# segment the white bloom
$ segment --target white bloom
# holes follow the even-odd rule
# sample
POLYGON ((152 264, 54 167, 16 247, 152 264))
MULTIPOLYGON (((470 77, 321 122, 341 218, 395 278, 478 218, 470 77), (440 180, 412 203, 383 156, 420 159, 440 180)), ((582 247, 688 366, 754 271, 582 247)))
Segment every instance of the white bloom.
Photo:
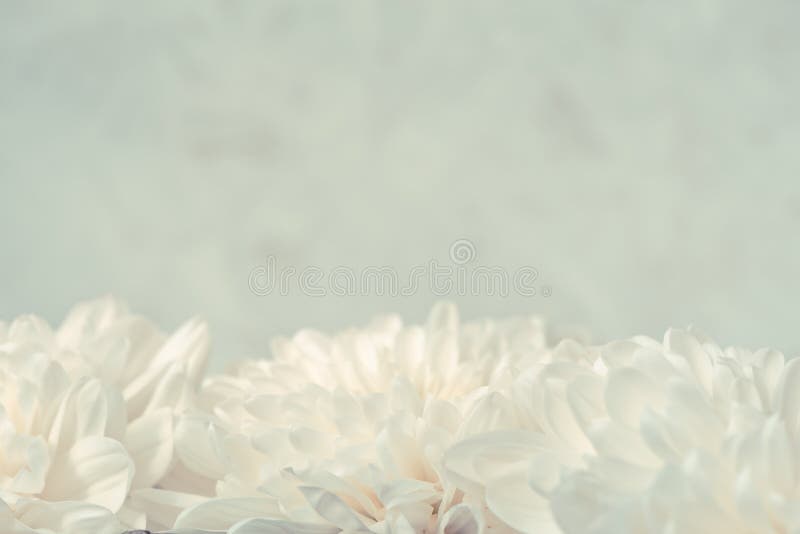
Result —
POLYGON ((595 449, 582 467, 568 474, 551 496, 553 512, 566 532, 667 532, 694 533, 717 532, 742 533, 797 532, 800 524, 800 360, 785 364, 783 355, 775 351, 724 350, 704 338, 679 330, 670 330, 661 344, 640 341, 613 344, 602 351, 610 372, 603 380, 602 397, 598 399, 599 415, 582 428, 595 449))
POLYGON ((207 333, 203 324, 192 320, 168 339, 149 322, 131 314, 120 303, 108 298, 76 306, 56 332, 36 316, 24 316, 0 328, 0 512, 0 532, 23 533, 36 532, 47 533, 120 532, 124 527, 144 527, 146 520, 143 513, 126 504, 129 493, 155 484, 168 472, 173 460, 173 411, 189 405, 193 387, 203 371, 207 350, 207 333))
POLYGON ((176 428, 176 453, 198 488, 210 489, 215 498, 181 510, 192 498, 187 484, 180 491, 154 490, 141 505, 159 514, 164 525, 180 528, 226 529, 244 519, 229 532, 239 534, 268 528, 288 528, 287 532, 440 532, 468 534, 474 532, 513 532, 485 509, 482 496, 458 490, 443 476, 442 454, 453 443, 475 433, 515 426, 514 406, 498 391, 509 387, 520 370, 549 360, 542 323, 535 319, 459 324, 454 306, 436 306, 426 327, 403 327, 396 317, 383 318, 360 330, 352 329, 331 338, 308 330, 274 344, 274 359, 241 363, 235 373, 212 378, 202 387, 205 411, 184 415, 176 428))
POLYGON ((522 532, 609 533, 738 533, 797 532, 800 524, 800 362, 784 363, 783 355, 774 351, 723 350, 701 336, 671 329, 662 343, 642 337, 588 350, 586 362, 555 362, 533 373, 532 386, 516 405, 532 415, 533 422, 520 422, 524 430, 478 436, 455 445, 446 455, 446 464, 459 481, 459 487, 471 484, 485 488, 488 508, 522 532), (543 529, 542 519, 550 519, 550 530, 543 529))

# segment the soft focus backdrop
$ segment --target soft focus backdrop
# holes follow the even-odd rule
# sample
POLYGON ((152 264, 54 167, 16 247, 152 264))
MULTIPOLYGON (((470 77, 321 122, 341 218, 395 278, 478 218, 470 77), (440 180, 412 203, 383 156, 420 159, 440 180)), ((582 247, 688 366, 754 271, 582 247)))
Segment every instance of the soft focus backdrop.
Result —
POLYGON ((800 349, 796 303, 800 288, 800 4, 793 2, 475 2, 291 2, 0 2, 0 224, 2 239, 0 318, 33 311, 58 321, 74 301, 111 292, 170 328, 194 313, 211 321, 217 366, 230 358, 267 352, 268 339, 304 326, 337 329, 390 309, 420 321, 435 298, 427 289, 409 297, 309 297, 298 293, 257 297, 248 288, 248 273, 270 253, 286 266, 393 265, 401 272, 435 257, 445 261, 450 243, 461 237, 474 241, 482 265, 534 265, 553 292, 549 298, 454 296, 467 318, 537 312, 557 323, 584 325, 597 341, 641 332, 659 336, 667 326, 694 324, 726 344, 771 345, 791 352, 800 349))

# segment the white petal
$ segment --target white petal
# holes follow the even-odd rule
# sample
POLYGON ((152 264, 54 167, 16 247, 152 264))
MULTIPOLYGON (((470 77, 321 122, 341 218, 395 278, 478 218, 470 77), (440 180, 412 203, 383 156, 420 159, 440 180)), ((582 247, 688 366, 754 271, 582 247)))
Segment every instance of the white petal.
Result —
POLYGON ((618 341, 612 342, 602 347, 600 351, 602 360, 609 369, 629 365, 633 360, 635 352, 641 349, 641 345, 631 340, 618 341))
POLYGON ((225 433, 209 416, 189 414, 179 418, 174 434, 175 444, 175 453, 188 468, 197 473, 213 479, 223 479, 227 471, 224 461, 222 444, 225 433))
POLYGON ((55 457, 49 473, 46 488, 42 495, 45 499, 54 501, 65 500, 81 501, 102 506, 114 512, 120 509, 127 495, 134 473, 133 462, 123 446, 118 442, 109 438, 95 437, 87 437, 78 442, 68 451, 55 457))
POLYGON ((568 401, 565 397, 563 393, 559 392, 546 392, 544 399, 544 409, 547 422, 552 429, 556 436, 562 439, 572 450, 579 451, 586 451, 591 450, 591 445, 587 437, 578 423, 568 401))
POLYGON ((168 367, 161 378, 158 382, 143 412, 145 414, 163 408, 168 408, 174 413, 182 413, 192 406, 194 392, 193 388, 197 386, 190 381, 184 365, 177 363, 168 367))
POLYGON ((659 459, 648 447, 641 437, 639 433, 609 419, 597 420, 589 430, 588 434, 595 449, 600 456, 605 456, 616 459, 624 459, 641 466, 656 465, 660 463, 659 459))
POLYGON ((461 436, 466 436, 479 433, 500 430, 512 429, 516 427, 516 418, 513 404, 510 399, 498 392, 490 392, 479 399, 475 406, 465 418, 465 422, 462 426, 461 431, 461 436))
POLYGON ((408 502, 408 503, 388 509, 386 511, 386 518, 391 521, 391 530, 392 534, 401 534, 423 532, 428 528, 434 515, 434 509, 432 505, 422 502, 408 502))
POLYGON ((664 412, 675 442, 690 445, 702 444, 707 450, 716 450, 719 446, 725 430, 724 424, 716 414, 699 388, 680 379, 668 381, 667 394, 667 402, 664 412))
POLYGON ((123 404, 119 398, 119 394, 116 390, 106 387, 97 379, 85 377, 73 384, 60 406, 49 433, 49 442, 60 451, 65 451, 83 438, 93 436, 101 436, 112 434, 118 437, 124 428, 126 417, 123 404))
POLYGON ((604 393, 604 383, 602 379, 596 375, 592 374, 590 375, 579 375, 574 377, 567 387, 567 400, 575 420, 581 430, 585 433, 595 419, 605 416, 603 399, 604 393))
POLYGON ((242 522, 229 529, 228 534, 338 534, 342 531, 335 526, 293 522, 285 520, 267 519, 250 519, 242 522))
POLYGON ((147 520, 146 513, 143 511, 135 508, 129 498, 126 502, 116 514, 116 515, 119 520, 126 528, 135 530, 138 529, 145 529, 147 526, 147 520))
POLYGON ((298 426, 291 429, 289 433, 289 440, 293 447, 302 453, 312 457, 323 458, 327 458, 333 451, 333 439, 335 436, 320 432, 311 428, 298 426))
POLYGON ((458 329, 459 325, 459 318, 458 307, 451 302, 443 301, 439 301, 432 307, 427 320, 426 329, 429 334, 444 331, 454 331, 458 329))
POLYGON ((362 519, 337 496, 321 488, 306 486, 300 486, 299 489, 311 506, 319 515, 327 520, 332 524, 344 530, 362 531, 367 529, 362 520, 362 519))
POLYGON ((661 415, 647 408, 642 412, 641 416, 640 433, 642 438, 652 452, 664 462, 678 463, 680 459, 679 443, 675 442, 666 422, 661 415))
POLYGON ((283 514, 276 500, 268 497, 262 498, 241 498, 211 499, 184 510, 177 518, 174 525, 175 529, 196 528, 215 530, 226 530, 245 519, 258 518, 281 518, 283 514))
MULTIPOLYGON (((242 434, 230 434, 224 438, 222 446, 228 461, 227 476, 235 478, 244 485, 254 488, 259 485, 263 477, 263 472, 268 464, 268 457, 255 449, 252 444, 250 438, 242 434)), ((218 496, 221 496, 218 489, 218 496)))
MULTIPOLYGON (((323 489, 342 498, 356 513, 374 517, 378 515, 378 509, 374 501, 353 483, 347 481, 342 478, 324 470, 314 470, 303 474, 302 479, 296 482, 323 489)), ((391 499, 391 491, 387 495, 387 499, 391 499)), ((378 493, 382 493, 379 488, 378 493)))
POLYGON ((633 368, 613 369, 608 376, 608 382, 605 393, 605 401, 609 415, 620 423, 634 429, 639 427, 642 411, 647 407, 659 410, 663 405, 663 395, 659 390, 658 384, 654 383, 643 373, 633 368))
POLYGON ((684 357, 687 361, 696 379, 706 392, 710 393, 712 389, 712 363, 709 356, 695 337, 687 332, 679 329, 669 329, 666 334, 664 343, 667 349, 684 357))
POLYGON ((426 346, 425 350, 429 372, 427 374, 426 379, 434 390, 439 389, 444 379, 450 376, 456 369, 459 356, 457 332, 459 325, 458 310, 456 306, 447 302, 439 302, 432 309, 429 315, 426 327, 426 346))
POLYGON ((506 433, 502 434, 498 433, 493 434, 497 439, 485 443, 483 449, 474 453, 472 463, 475 473, 485 482, 483 483, 515 473, 524 473, 527 469, 530 462, 537 454, 541 454, 541 448, 537 446, 537 440, 530 439, 531 435, 521 432, 517 434, 506 433))
POLYGON ((209 478, 191 470, 181 461, 176 461, 166 475, 161 480, 157 486, 161 489, 202 496, 211 497, 215 495, 215 489, 219 479, 209 478))
POLYGON ((35 534, 37 533, 17 520, 14 513, 6 502, 0 499, 0 532, 11 534, 35 534))
POLYGON ((484 483, 483 476, 487 473, 479 473, 476 459, 480 456, 493 449, 502 451, 507 448, 511 451, 523 451, 516 456, 517 460, 525 451, 529 450, 532 456, 535 452, 544 449, 547 444, 546 438, 541 433, 521 431, 501 431, 482 434, 455 443, 444 455, 442 461, 447 478, 462 488, 470 492, 480 492, 484 483))
POLYGON ((57 334, 58 340, 61 345, 75 349, 79 349, 84 340, 94 336, 99 332, 110 327, 121 317, 129 313, 125 303, 110 296, 106 296, 94 300, 79 303, 70 310, 61 325, 57 334))
POLYGON ((191 380, 198 381, 202 373, 207 358, 209 343, 209 338, 206 324, 196 319, 187 322, 167 340, 140 375, 136 377, 124 388, 124 396, 131 416, 135 417, 141 414, 144 410, 150 397, 167 370, 175 363, 185 363, 191 380))
POLYGON ((108 510, 102 507, 82 502, 49 502, 34 500, 22 504, 17 507, 16 514, 19 521, 34 529, 44 529, 61 534, 118 534, 124 529, 114 515, 108 510))
POLYGON ((555 488, 560 480, 561 470, 568 466, 576 464, 575 458, 567 458, 567 453, 551 452, 539 452, 531 460, 527 469, 528 483, 531 488, 543 497, 547 497, 555 488))
POLYGON ((163 408, 157 411, 147 413, 128 425, 125 437, 125 446, 131 456, 136 467, 135 475, 131 485, 132 489, 136 489, 154 486, 166 473, 172 461, 173 455, 173 417, 170 408, 163 408))
POLYGON ((148 524, 155 524, 165 528, 172 527, 180 513, 184 510, 207 501, 206 497, 179 492, 153 488, 132 491, 130 502, 131 506, 146 513, 148 520, 148 524))
POLYGON ((796 436, 797 430, 800 423, 800 358, 795 358, 790 360, 784 369, 779 382, 777 398, 777 407, 781 415, 789 426, 790 435, 796 436))
POLYGON ((7 335, 9 339, 21 342, 32 342, 40 344, 44 346, 51 346, 53 338, 53 333, 48 323, 40 317, 33 315, 23 315, 14 320, 9 327, 7 335))
POLYGON ((555 522, 550 511, 548 501, 536 492, 527 484, 526 472, 516 475, 512 475, 493 481, 486 489, 486 503, 489 509, 500 519, 515 529, 524 532, 558 532, 555 528, 555 522))
POLYGON ((45 486, 47 473, 51 462, 49 449, 46 442, 40 437, 33 437, 22 435, 14 435, 9 443, 4 443, 5 449, 0 452, 4 457, 2 462, 6 465, 14 464, 22 465, 15 476, 10 489, 15 492, 23 494, 39 494, 45 486))
POLYGON ((433 483, 419 480, 402 479, 400 480, 395 480, 380 487, 377 493, 380 500, 386 509, 393 508, 398 508, 420 502, 430 504, 436 503, 440 496, 440 491, 435 487, 433 483))
POLYGON ((483 532, 485 528, 482 516, 478 510, 466 504, 460 504, 449 509, 439 521, 439 525, 437 530, 437 534, 479 534, 483 532))
POLYGON ((795 487, 795 475, 797 467, 795 460, 795 453, 784 422, 773 415, 763 428, 762 443, 763 453, 767 466, 767 474, 769 478, 771 488, 785 494, 790 494, 795 487))
POLYGON ((388 424, 376 438, 376 451, 384 469, 403 477, 423 478, 425 474, 425 468, 423 464, 424 456, 419 448, 420 444, 401 427, 400 418, 395 418, 393 422, 388 424))

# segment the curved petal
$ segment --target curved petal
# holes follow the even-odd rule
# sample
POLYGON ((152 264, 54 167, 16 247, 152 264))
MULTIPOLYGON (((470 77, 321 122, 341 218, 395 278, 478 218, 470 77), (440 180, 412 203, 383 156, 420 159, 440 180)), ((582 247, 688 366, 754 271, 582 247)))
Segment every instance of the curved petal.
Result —
POLYGON ((466 504, 459 504, 449 509, 440 519, 437 534, 480 534, 484 532, 485 526, 482 515, 478 510, 471 506, 466 504))
POLYGON ((295 522, 284 520, 259 518, 246 520, 234 525, 228 532, 228 534, 340 534, 340 529, 334 526, 295 522))
POLYGON ((128 493, 134 473, 134 464, 124 447, 118 442, 109 438, 95 437, 87 437, 78 442, 66 453, 55 457, 48 476, 46 488, 42 494, 43 498, 52 501, 81 501, 101 506, 115 512, 120 509, 128 493))
POLYGON ((162 379, 166 370, 174 363, 179 362, 186 364, 190 379, 196 383, 200 379, 207 359, 209 340, 207 325, 198 319, 194 319, 187 322, 172 335, 162 346, 152 359, 147 367, 126 386, 123 393, 131 416, 136 417, 142 413, 158 384, 162 379))
POLYGON ((11 436, 10 442, 2 442, 4 461, 4 465, 15 464, 22 466, 14 477, 10 490, 23 494, 38 494, 44 489, 47 475, 51 462, 50 453, 46 442, 40 436, 34 437, 19 435, 11 436))
POLYGON ((224 478, 227 469, 223 461, 223 442, 226 433, 209 416, 201 414, 193 414, 180 417, 175 428, 175 454, 190 470, 216 480, 224 478))
POLYGON ((154 524, 165 529, 171 527, 175 522, 180 513, 184 510, 205 502, 207 498, 186 493, 154 488, 148 488, 134 491, 129 500, 131 507, 146 513, 149 524, 154 524))
POLYGON ((322 517, 343 530, 352 530, 357 531, 366 530, 366 527, 360 517, 340 498, 336 495, 321 488, 308 486, 297 487, 311 506, 322 517))
POLYGON ((119 401, 119 392, 105 386, 95 378, 84 377, 73 384, 60 406, 50 429, 48 442, 59 451, 66 451, 81 439, 92 436, 102 436, 110 434, 121 434, 121 430, 125 424, 126 416, 123 403, 119 401))
POLYGON ((47 502, 39 500, 32 500, 17 505, 16 514, 18 521, 34 529, 44 529, 61 534, 85 534, 89 532, 99 534, 119 534, 124 528, 110 511, 103 507, 81 502, 47 502))
POLYGON ((281 519, 283 515, 276 500, 268 497, 260 498, 247 498, 212 499, 186 509, 179 515, 175 522, 175 529, 198 528, 216 530, 225 530, 246 519, 275 517, 281 519))
POLYGON ((166 473, 173 459, 173 418, 171 409, 163 408, 153 412, 147 413, 128 425, 125 437, 125 445, 136 467, 135 475, 131 484, 131 489, 136 489, 154 486, 166 473))
POLYGON ((530 487, 527 481, 527 473, 523 472, 517 475, 512 475, 493 481, 486 489, 486 505, 497 517, 513 528, 522 532, 549 533, 559 532, 550 511, 549 502, 530 487))

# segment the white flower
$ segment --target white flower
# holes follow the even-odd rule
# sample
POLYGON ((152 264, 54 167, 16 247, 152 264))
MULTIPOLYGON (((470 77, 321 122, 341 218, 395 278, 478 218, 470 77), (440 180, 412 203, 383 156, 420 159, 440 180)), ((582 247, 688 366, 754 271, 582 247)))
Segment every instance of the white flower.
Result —
POLYGON ((129 313, 122 304, 108 298, 78 305, 55 332, 42 320, 28 315, 0 328, 0 511, 0 532, 23 533, 37 532, 46 533, 120 532, 124 527, 143 527, 147 520, 142 512, 126 504, 130 492, 153 486, 167 473, 173 462, 173 411, 190 405, 192 389, 202 374, 208 346, 205 325, 192 320, 168 339, 149 322, 129 313))
POLYGON ((800 525, 800 457, 800 362, 784 363, 783 355, 774 351, 723 350, 702 336, 671 329, 662 343, 642 337, 588 350, 585 362, 554 362, 533 373, 527 395, 518 396, 518 408, 531 414, 533 421, 521 422, 522 431, 480 435, 455 445, 446 455, 445 463, 461 487, 476 485, 485 489, 488 508, 521 532, 609 533, 740 533, 796 532, 800 525))
POLYGON ((515 425, 514 406, 496 391, 509 387, 520 370, 549 360, 542 323, 536 319, 460 324, 454 307, 442 304, 434 309, 426 327, 403 327, 396 317, 381 318, 364 329, 346 331, 332 338, 308 330, 274 344, 274 359, 244 362, 234 373, 209 379, 203 387, 202 403, 207 410, 184 415, 176 428, 176 453, 194 482, 175 489, 153 490, 140 504, 165 525, 180 528, 228 529, 235 534, 285 528, 287 532, 440 532, 445 533, 513 532, 486 510, 481 495, 459 491, 443 475, 442 455, 451 444, 472 434, 515 425), (215 497, 197 501, 190 493, 215 497))
POLYGON ((741 533, 796 532, 800 525, 800 447, 800 361, 785 363, 783 355, 775 351, 724 350, 700 336, 673 329, 666 334, 663 345, 642 340, 611 345, 602 351, 609 369, 598 401, 599 415, 582 428, 595 449, 580 468, 568 474, 551 495, 553 512, 565 532, 667 532, 694 533, 717 532, 741 533))

